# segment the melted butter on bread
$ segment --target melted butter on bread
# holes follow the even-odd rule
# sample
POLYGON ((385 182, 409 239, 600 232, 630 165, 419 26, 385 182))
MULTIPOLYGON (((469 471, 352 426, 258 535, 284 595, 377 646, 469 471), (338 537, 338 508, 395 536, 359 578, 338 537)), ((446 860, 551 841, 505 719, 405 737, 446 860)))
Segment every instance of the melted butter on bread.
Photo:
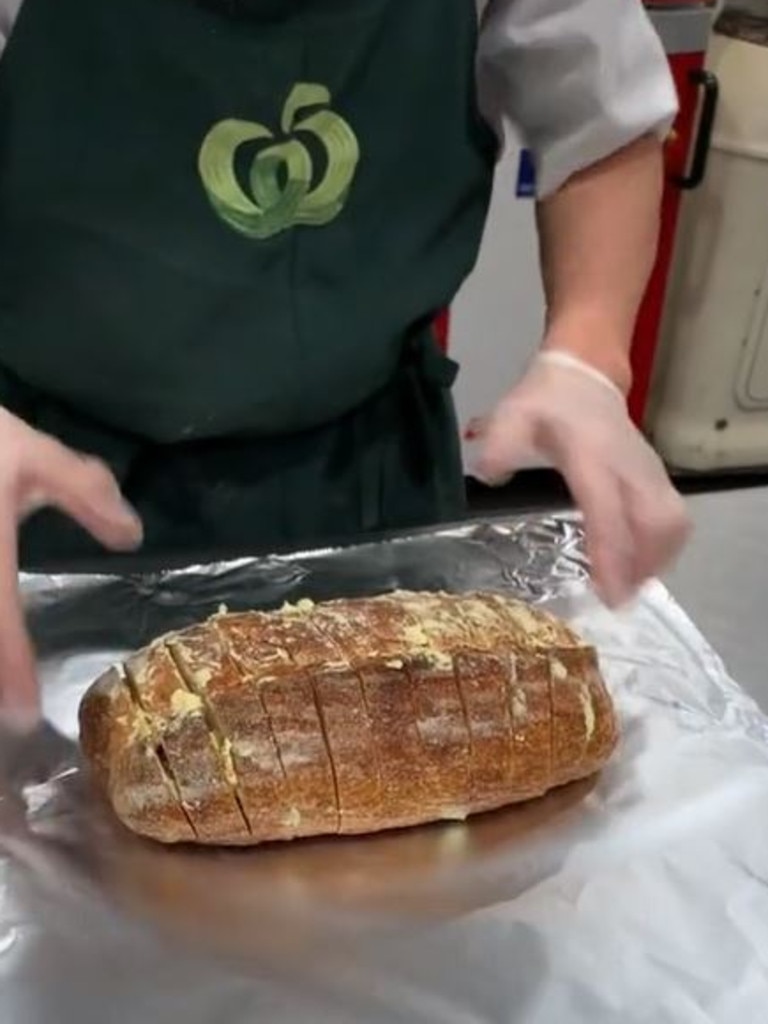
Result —
POLYGON ((202 714, 204 705, 202 698, 198 695, 186 689, 179 688, 171 695, 171 708, 172 712, 175 716, 184 717, 194 714, 202 714))

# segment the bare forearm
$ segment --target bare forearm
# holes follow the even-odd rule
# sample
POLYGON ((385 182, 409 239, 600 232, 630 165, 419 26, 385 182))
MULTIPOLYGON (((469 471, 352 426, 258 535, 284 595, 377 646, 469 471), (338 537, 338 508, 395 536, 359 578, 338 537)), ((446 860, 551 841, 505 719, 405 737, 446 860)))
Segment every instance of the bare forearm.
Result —
POLYGON ((629 385, 629 349, 636 317, 654 262, 658 238, 663 169, 661 145, 655 138, 645 137, 572 178, 561 190, 537 206, 542 270, 547 302, 547 322, 545 347, 563 349, 591 363, 626 390, 629 385))

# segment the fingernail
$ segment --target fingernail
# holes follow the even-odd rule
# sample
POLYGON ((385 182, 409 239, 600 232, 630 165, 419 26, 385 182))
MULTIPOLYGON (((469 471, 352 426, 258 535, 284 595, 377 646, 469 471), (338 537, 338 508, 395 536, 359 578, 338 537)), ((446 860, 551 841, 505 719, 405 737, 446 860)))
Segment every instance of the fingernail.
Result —
POLYGON ((479 482, 489 486, 491 485, 487 474, 481 466, 475 461, 471 461, 467 468, 468 474, 479 482))
POLYGON ((474 461, 469 464, 468 469, 469 474, 486 487, 495 488, 503 487, 513 479, 514 473, 504 472, 495 466, 489 466, 485 464, 474 461))
POLYGON ((143 523, 134 508, 127 502, 122 500, 116 510, 117 514, 113 517, 110 530, 112 543, 116 549, 128 551, 135 549, 142 545, 144 534, 143 523))
POLYGON ((142 530, 142 522, 136 510, 127 502, 123 502, 122 509, 124 516, 130 521, 132 526, 138 530, 142 530))
POLYGON ((137 549, 143 544, 144 536, 144 532, 141 523, 136 523, 131 526, 130 531, 124 533, 121 538, 117 538, 120 547, 128 551, 137 549))

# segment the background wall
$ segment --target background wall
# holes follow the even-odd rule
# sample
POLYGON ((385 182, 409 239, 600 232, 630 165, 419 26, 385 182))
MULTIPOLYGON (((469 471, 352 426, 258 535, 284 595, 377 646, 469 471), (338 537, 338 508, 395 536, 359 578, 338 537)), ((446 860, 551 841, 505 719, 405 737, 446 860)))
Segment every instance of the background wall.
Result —
POLYGON ((498 167, 492 206, 477 268, 462 290, 454 306, 450 344, 451 354, 462 366, 455 393, 461 423, 487 412, 520 375, 540 340, 543 323, 544 304, 536 257, 537 252, 533 200, 516 198, 520 145, 516 136, 512 134, 503 159, 498 167))

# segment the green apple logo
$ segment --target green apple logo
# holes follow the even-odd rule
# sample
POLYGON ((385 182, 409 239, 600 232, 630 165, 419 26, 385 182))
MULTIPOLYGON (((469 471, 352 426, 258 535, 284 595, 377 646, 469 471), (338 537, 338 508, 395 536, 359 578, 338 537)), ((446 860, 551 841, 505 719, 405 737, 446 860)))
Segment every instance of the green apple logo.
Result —
POLYGON ((236 119, 223 120, 214 126, 203 141, 198 158, 199 173, 213 209, 226 224, 250 238, 264 240, 298 225, 321 226, 334 220, 344 207, 354 179, 361 154, 357 138, 347 122, 330 110, 331 94, 324 86, 299 83, 293 89, 284 106, 281 121, 281 141, 264 125, 236 119), (258 141, 266 143, 255 155, 250 168, 248 193, 240 184, 235 169, 236 153, 243 144, 258 141), (299 132, 311 134, 324 147, 327 161, 322 178, 316 182, 310 150, 295 136, 299 132))

